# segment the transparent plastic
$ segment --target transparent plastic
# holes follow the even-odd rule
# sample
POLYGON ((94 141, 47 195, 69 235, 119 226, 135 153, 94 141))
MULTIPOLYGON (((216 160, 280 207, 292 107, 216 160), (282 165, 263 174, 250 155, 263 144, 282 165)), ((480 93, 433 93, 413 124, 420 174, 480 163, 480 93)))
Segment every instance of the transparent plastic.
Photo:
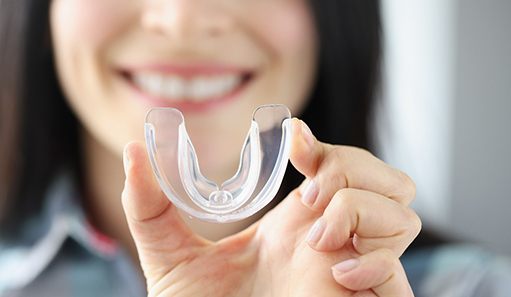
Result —
POLYGON ((273 104, 260 106, 254 111, 249 131, 242 147, 239 166, 237 172, 230 178, 219 185, 205 177, 201 172, 195 150, 186 129, 183 115, 179 110, 172 108, 154 108, 147 113, 145 124, 145 137, 150 160, 153 170, 162 190, 174 205, 192 216, 206 221, 219 222, 232 222, 246 218, 254 214, 268 204, 276 195, 281 183, 288 163, 291 141, 291 114, 287 107, 283 105, 273 104))

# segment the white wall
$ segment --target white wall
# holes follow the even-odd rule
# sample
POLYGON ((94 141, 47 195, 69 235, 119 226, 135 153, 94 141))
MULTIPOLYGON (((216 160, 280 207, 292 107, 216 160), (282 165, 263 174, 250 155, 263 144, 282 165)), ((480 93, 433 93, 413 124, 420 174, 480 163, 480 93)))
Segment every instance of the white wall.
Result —
POLYGON ((382 0, 387 43, 386 47, 382 113, 377 122, 383 155, 387 161, 409 173, 417 181, 418 195, 414 207, 418 210, 426 224, 471 239, 483 242, 488 246, 500 252, 511 254, 511 44, 511 1, 507 0, 436 0, 420 1, 398 0, 382 0))
POLYGON ((383 94, 387 119, 380 119, 379 127, 382 137, 382 151, 387 161, 411 175, 417 183, 418 195, 415 206, 420 212, 424 220, 432 224, 443 224, 449 220, 450 206, 449 202, 450 170, 451 107, 453 100, 454 85, 453 81, 453 66, 454 6, 453 1, 445 0, 411 1, 407 0, 383 0, 384 31, 386 37, 384 83, 383 94))

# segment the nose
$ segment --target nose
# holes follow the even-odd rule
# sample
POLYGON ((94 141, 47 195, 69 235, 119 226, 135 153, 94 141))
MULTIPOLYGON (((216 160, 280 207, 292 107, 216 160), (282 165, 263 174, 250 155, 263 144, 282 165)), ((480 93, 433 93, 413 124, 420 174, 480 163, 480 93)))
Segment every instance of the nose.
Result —
POLYGON ((233 26, 233 20, 226 8, 221 5, 225 1, 210 0, 146 0, 146 6, 142 16, 142 26, 147 29, 170 38, 177 42, 198 38, 204 38, 217 37, 229 31, 233 26))

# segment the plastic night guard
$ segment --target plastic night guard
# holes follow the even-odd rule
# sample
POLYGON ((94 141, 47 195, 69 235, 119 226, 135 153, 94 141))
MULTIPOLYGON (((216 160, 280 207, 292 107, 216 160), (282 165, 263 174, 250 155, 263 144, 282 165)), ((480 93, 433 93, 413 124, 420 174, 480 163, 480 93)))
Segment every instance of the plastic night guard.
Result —
POLYGON ((206 221, 219 222, 232 222, 246 218, 254 214, 268 204, 275 196, 280 186, 288 163, 291 141, 291 115, 287 106, 274 104, 260 106, 254 111, 250 129, 243 145, 238 169, 234 176, 219 185, 202 175, 195 150, 186 129, 183 115, 179 110, 172 108, 154 108, 147 113, 145 124, 145 138, 152 168, 161 188, 170 201, 180 209, 192 216, 206 221))

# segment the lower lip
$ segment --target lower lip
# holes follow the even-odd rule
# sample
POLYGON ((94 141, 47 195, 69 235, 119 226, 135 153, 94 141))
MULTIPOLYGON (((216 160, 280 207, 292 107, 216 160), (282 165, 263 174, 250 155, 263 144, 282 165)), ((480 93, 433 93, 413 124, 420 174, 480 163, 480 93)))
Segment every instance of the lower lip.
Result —
POLYGON ((237 99, 241 93, 247 86, 253 78, 252 76, 242 81, 237 87, 227 94, 217 97, 212 97, 203 101, 179 100, 174 100, 162 98, 143 91, 128 78, 122 75, 122 78, 129 86, 136 95, 136 98, 140 100, 144 103, 152 107, 170 107, 178 109, 183 112, 206 112, 237 99))

